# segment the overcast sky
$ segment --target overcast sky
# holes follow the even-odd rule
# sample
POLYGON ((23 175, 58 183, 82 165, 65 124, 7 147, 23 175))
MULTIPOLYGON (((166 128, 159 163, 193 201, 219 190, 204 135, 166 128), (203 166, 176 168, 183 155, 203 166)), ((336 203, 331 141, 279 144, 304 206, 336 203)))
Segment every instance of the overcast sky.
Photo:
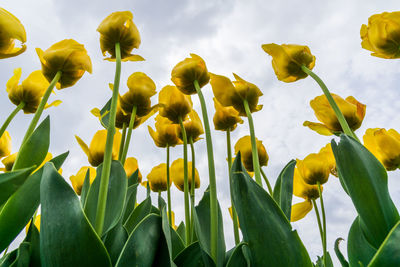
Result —
MULTIPOLYGON (((35 51, 36 46, 45 49, 63 39, 72 38, 85 45, 93 64, 93 75, 85 74, 76 86, 59 91, 50 100, 60 99, 64 102, 58 107, 50 109, 44 112, 51 115, 51 143, 50 150, 55 156, 70 149, 70 155, 63 167, 65 180, 78 171, 81 166, 88 165, 87 158, 75 140, 74 135, 78 135, 89 144, 94 133, 102 127, 90 112, 93 107, 102 107, 112 94, 107 85, 114 80, 115 64, 103 60, 99 45, 99 35, 96 29, 102 20, 113 11, 131 11, 142 38, 142 43, 139 49, 133 52, 144 57, 147 61, 123 63, 120 92, 127 92, 126 82, 129 75, 137 71, 143 71, 155 81, 158 91, 165 85, 171 84, 170 75, 172 68, 191 53, 196 53, 204 59, 210 72, 232 77, 232 72, 257 85, 264 94, 259 101, 265 106, 260 112, 254 113, 256 135, 265 145, 270 158, 268 167, 263 168, 273 184, 281 169, 291 159, 302 158, 326 145, 333 138, 319 135, 301 125, 305 120, 317 121, 308 101, 323 93, 311 77, 289 84, 278 81, 271 66, 271 58, 261 49, 261 45, 267 43, 290 43, 308 45, 316 58, 315 72, 323 79, 331 91, 345 97, 351 95, 367 106, 366 116, 361 128, 355 133, 361 138, 367 128, 379 127, 400 130, 400 77, 400 64, 398 60, 386 60, 370 56, 369 52, 361 48, 359 32, 362 24, 366 24, 372 14, 398 10, 398 1, 393 0, 381 1, 217 1, 120 1, 43 0, 39 1, 19 0, 2 0, 2 6, 19 18, 26 28, 28 51, 17 57, 0 61, 0 122, 4 121, 14 107, 8 99, 5 89, 6 83, 13 73, 13 68, 22 67, 22 80, 31 72, 40 68, 40 63, 35 51)), ((333 248, 334 241, 338 236, 347 239, 347 233, 356 213, 349 198, 343 191, 336 177, 331 176, 324 188, 324 196, 327 210, 328 248, 336 263, 333 248)), ((213 131, 217 178, 218 196, 223 213, 227 249, 233 246, 232 224, 227 209, 230 205, 226 158, 225 133, 213 131)), ((153 119, 134 131, 128 156, 137 156, 142 174, 146 176, 154 166, 165 161, 165 150, 156 147, 148 133, 146 124, 155 125, 153 119)), ((314 212, 310 212, 303 220, 293 224, 298 231, 313 260, 322 253, 321 244, 314 212)), ((208 184, 208 177, 205 139, 195 143, 201 186, 195 196, 199 200, 208 184)), ((8 128, 12 136, 14 151, 18 148, 32 116, 20 113, 8 128)), ((393 200, 400 208, 400 175, 396 172, 389 172, 389 185, 393 200)), ((183 218, 183 194, 173 186, 173 207, 178 224, 183 218)), ((246 118, 244 123, 231 134, 233 145, 241 136, 249 134, 246 118)), ((213 117, 212 88, 208 85, 202 89, 208 102, 209 118, 213 117)), ((172 149, 172 160, 182 156, 182 146, 172 149)), ((193 99, 195 109, 201 113, 196 94, 193 99)), ((139 200, 144 198, 145 190, 141 189, 139 200)), ((347 251, 343 243, 342 251, 347 251)))

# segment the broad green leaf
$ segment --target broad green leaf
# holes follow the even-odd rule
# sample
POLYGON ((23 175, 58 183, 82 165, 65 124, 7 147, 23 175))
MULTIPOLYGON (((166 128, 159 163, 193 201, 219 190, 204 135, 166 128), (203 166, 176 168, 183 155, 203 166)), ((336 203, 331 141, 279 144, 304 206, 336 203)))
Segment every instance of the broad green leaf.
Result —
MULTIPOLYGON (((137 183, 128 187, 126 196, 125 205, 123 213, 123 223, 125 223, 129 216, 135 208, 136 204, 136 199, 138 183, 137 183)), ((129 179, 128 182, 129 184, 129 179)))
POLYGON ((183 221, 181 221, 181 222, 178 226, 176 230, 176 231, 182 240, 187 240, 185 239, 186 237, 185 225, 183 221))
POLYGON ((106 247, 111 260, 112 264, 115 265, 124 246, 128 238, 128 234, 124 227, 123 226, 121 220, 120 220, 115 227, 111 229, 106 235, 104 242, 105 247, 106 247))
MULTIPOLYGON (((126 195, 127 187, 127 183, 126 174, 122 164, 118 161, 113 160, 111 166, 108 189, 105 214, 103 231, 102 236, 115 226, 122 215, 126 195)), ((96 218, 97 207, 101 176, 103 165, 101 164, 97 169, 96 173, 96 177, 91 186, 88 193, 86 204, 84 209, 85 213, 92 225, 94 225, 96 218)))
POLYGON ((349 264, 341 252, 339 248, 340 241, 344 240, 342 239, 344 238, 337 238, 334 245, 334 250, 338 259, 340 262, 342 267, 349 267, 349 264))
POLYGON ((109 124, 109 115, 112 99, 113 98, 110 98, 100 111, 100 115, 101 115, 100 121, 102 125, 106 130, 109 124))
POLYGON ((308 254, 296 231, 292 229, 291 225, 282 211, 273 199, 266 191, 250 178, 241 163, 241 157, 239 152, 232 166, 233 190, 232 195, 234 204, 236 208, 243 237, 244 242, 246 242, 251 252, 252 266, 272 266, 276 267, 285 266, 313 266, 308 254))
POLYGON ((82 207, 86 207, 85 206, 87 199, 88 194, 90 187, 90 170, 88 169, 85 175, 85 177, 83 185, 81 190, 81 194, 80 198, 82 206, 82 207))
POLYGON ((56 266, 60 267, 64 266, 68 267, 72 266, 76 267, 83 266, 111 266, 110 259, 102 242, 89 222, 83 211, 79 200, 74 191, 65 181, 61 175, 57 172, 52 163, 46 163, 44 167, 43 176, 40 188, 41 212, 40 246, 41 252, 41 258, 43 266, 56 266))
POLYGON ((27 242, 22 242, 19 247, 19 248, 9 254, 8 255, 1 264, 1 267, 22 267, 29 266, 30 260, 30 251, 29 253, 30 244, 27 242))
POLYGON ((152 198, 148 197, 141 203, 135 208, 128 218, 124 225, 128 232, 130 234, 143 218, 150 214, 152 206, 151 203, 151 199, 152 198))
POLYGON ((400 266, 400 220, 393 228, 390 232, 373 258, 368 266, 373 267, 377 267, 384 266, 391 267, 400 266))
POLYGON ((32 267, 39 267, 41 266, 40 253, 40 239, 39 232, 35 225, 31 223, 26 237, 24 242, 26 242, 30 243, 29 251, 30 257, 30 262, 29 266, 32 267))
POLYGON ((159 241, 162 234, 161 225, 161 219, 159 215, 149 214, 138 224, 130 235, 117 262, 116 266, 119 267, 142 266, 140 267, 152 266, 155 259, 159 241))
POLYGON ((34 131, 30 137, 27 140, 21 147, 18 153, 17 160, 14 164, 13 169, 14 170, 35 166, 38 167, 42 163, 45 158, 47 154, 50 142, 50 119, 48 115, 42 122, 34 131))
POLYGON ((128 187, 129 187, 135 184, 139 184, 138 177, 139 170, 138 169, 129 177, 128 178, 128 187))
MULTIPOLYGON (((211 256, 211 238, 210 199, 210 193, 208 189, 204 193, 203 197, 195 208, 194 217, 196 234, 198 238, 201 248, 211 256)), ((218 203, 218 227, 219 225, 218 234, 218 247, 217 256, 219 265, 217 266, 222 266, 225 258, 225 249, 226 251, 223 229, 223 220, 220 208, 218 203)))
POLYGON ((293 192, 293 179, 296 162, 295 160, 291 160, 283 169, 279 175, 274 187, 273 193, 273 197, 281 209, 290 222, 292 200, 293 192))
POLYGON ((377 251, 366 239, 362 230, 360 226, 359 217, 356 217, 349 231, 348 237, 347 248, 349 262, 350 266, 360 266, 359 263, 360 261, 366 267, 376 252, 377 251))
POLYGON ((338 145, 333 139, 332 142, 332 150, 333 150, 339 175, 346 188, 359 215, 361 228, 365 234, 365 238, 376 248, 378 248, 389 232, 400 218, 397 210, 393 203, 388 191, 387 178, 387 172, 380 162, 363 146, 358 142, 352 138, 342 134, 338 145))
POLYGON ((178 254, 174 260, 175 264, 178 266, 202 267, 204 267, 205 266, 203 260, 203 253, 201 248, 199 242, 194 242, 178 254))
POLYGON ((18 190, 19 187, 23 184, 30 174, 35 168, 36 167, 32 167, 30 168, 21 169, 19 170, 10 172, 2 173, 0 175, 0 205, 2 205, 14 192, 18 190))
POLYGON ((245 266, 250 267, 251 265, 250 260, 244 255, 243 251, 243 247, 246 246, 246 243, 242 242, 235 247, 234 247, 232 252, 225 266, 228 267, 241 267, 245 266))
MULTIPOLYGON (((0 212, 0 251, 3 251, 8 246, 27 224, 40 204, 40 187, 43 171, 43 167, 42 167, 30 176, 26 181, 9 199, 4 205, 0 212)), ((67 157, 69 152, 66 152, 50 160, 55 165, 57 169, 59 169, 67 157)))

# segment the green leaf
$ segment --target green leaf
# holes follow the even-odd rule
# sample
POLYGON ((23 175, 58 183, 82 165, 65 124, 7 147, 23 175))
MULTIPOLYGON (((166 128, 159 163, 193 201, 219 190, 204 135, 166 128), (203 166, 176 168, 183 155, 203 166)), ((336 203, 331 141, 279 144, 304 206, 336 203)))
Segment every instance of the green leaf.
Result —
POLYGON ((155 259, 159 241, 161 236, 161 219, 159 215, 149 214, 136 226, 134 230, 130 235, 118 260, 116 265, 117 267, 132 266, 142 266, 140 267, 152 266, 155 259))
POLYGON ((290 222, 292 200, 293 192, 293 179, 296 162, 295 160, 291 160, 283 169, 279 175, 274 188, 273 193, 273 197, 275 201, 276 201, 287 218, 290 222))
POLYGON ((110 259, 102 242, 89 222, 83 211, 79 200, 74 191, 57 171, 51 163, 46 163, 44 167, 43 177, 40 188, 41 212, 41 227, 40 238, 41 258, 43 266, 72 266, 76 267, 81 266, 111 266, 110 259))
POLYGON ((384 266, 391 267, 400 266, 400 220, 393 228, 390 232, 373 258, 368 266, 373 267, 377 267, 384 266))
POLYGON ((30 243, 29 253, 30 255, 30 262, 29 266, 32 267, 39 267, 41 266, 40 253, 40 238, 39 231, 31 220, 31 223, 26 237, 24 241, 30 243))
POLYGON ((342 267, 349 267, 349 264, 341 252, 339 248, 339 243, 344 239, 342 238, 337 238, 334 245, 334 250, 338 259, 340 262, 342 267))
POLYGON ((101 118, 100 121, 102 125, 106 130, 109 124, 109 115, 112 99, 111 97, 100 111, 101 118), (104 113, 108 112, 107 113, 107 114, 104 113))
MULTIPOLYGON (((125 205, 123 213, 123 223, 125 223, 129 216, 135 208, 136 202, 137 188, 139 184, 137 183, 128 187, 126 196, 125 205)), ((129 178, 128 180, 128 185, 129 183, 129 178)))
POLYGON ((138 169, 129 177, 128 178, 128 187, 129 187, 135 184, 139 184, 138 177, 139 170, 138 169))
POLYGON ((324 264, 323 256, 317 256, 317 261, 315 265, 315 267, 329 267, 334 267, 331 257, 328 251, 327 253, 327 262, 326 266, 324 264))
POLYGON ((29 266, 30 260, 30 251, 29 253, 30 244, 27 242, 22 242, 19 247, 19 248, 15 250, 9 254, 8 255, 1 264, 1 267, 22 267, 29 266))
POLYGON ((182 240, 185 240, 186 235, 185 230, 185 225, 183 221, 181 221, 181 222, 177 228, 177 230, 176 231, 182 240))
POLYGON ((203 253, 201 248, 199 242, 194 242, 178 254, 174 261, 177 266, 182 266, 199 267, 203 267, 205 266, 203 260, 203 253))
POLYGON ((18 190, 19 187, 23 184, 30 174, 35 168, 36 167, 32 167, 30 168, 21 169, 19 170, 10 172, 2 173, 0 175, 0 205, 2 205, 14 192, 18 190))
MULTIPOLYGON (((122 216, 127 188, 127 183, 126 174, 122 164, 118 161, 113 160, 111 166, 109 181, 105 215, 103 231, 102 236, 106 233, 116 225, 121 217, 122 216)), ((97 207, 101 176, 103 164, 101 164, 97 169, 96 173, 96 177, 89 189, 88 195, 86 203, 84 210, 86 215, 91 223, 94 225, 96 218, 97 207)))
POLYGON ((115 227, 110 230, 106 235, 104 242, 105 247, 106 247, 111 260, 112 264, 115 265, 124 246, 128 238, 128 234, 124 227, 123 226, 121 220, 120 220, 115 227))
POLYGON ((19 151, 17 156, 18 160, 14 164, 13 169, 16 170, 20 169, 34 166, 38 167, 42 163, 45 158, 47 154, 50 142, 50 119, 48 115, 39 126, 35 130, 32 134, 27 140, 21 147, 19 151))
MULTIPOLYGON (((8 246, 27 224, 40 204, 40 187, 43 171, 43 167, 42 167, 30 176, 26 181, 9 199, 4 205, 0 212, 0 251, 3 251, 8 246)), ((67 157, 69 152, 66 152, 50 160, 55 165, 57 169, 59 169, 67 157)))
POLYGON ((348 238, 347 249, 349 262, 350 266, 360 266, 359 263, 360 261, 366 267, 376 252, 377 251, 366 239, 360 225, 359 217, 356 217, 349 231, 348 238))
POLYGON ((283 266, 313 266, 308 254, 296 231, 292 229, 291 225, 282 211, 267 192, 249 177, 241 163, 241 157, 239 152, 232 166, 233 183, 232 186, 233 190, 232 195, 234 204, 236 208, 239 220, 244 242, 248 243, 251 254, 252 266, 272 266, 276 267, 283 266))
POLYGON ((363 146, 358 142, 352 138, 342 134, 338 145, 333 139, 332 146, 340 179, 344 183, 348 193, 359 215, 361 228, 365 234, 366 239, 377 249, 390 231, 400 218, 397 210, 393 203, 388 191, 387 178, 387 172, 380 162, 363 146))
POLYGON ((127 229, 128 233, 131 233, 139 222, 148 215, 150 214, 152 208, 151 199, 150 197, 147 197, 144 201, 137 206, 130 215, 125 223, 124 227, 127 229))
POLYGON ((81 194, 80 198, 82 206, 83 207, 85 206, 87 199, 88 193, 90 189, 90 170, 88 169, 85 175, 85 177, 83 185, 81 190, 81 194))
POLYGON ((247 258, 243 252, 243 249, 245 245, 246 247, 246 243, 242 242, 237 245, 237 246, 233 248, 232 252, 225 266, 228 267, 241 267, 245 266, 250 267, 251 265, 250 259, 247 258))
MULTIPOLYGON (((194 217, 194 222, 196 232, 201 248, 211 256, 211 235, 210 202, 210 193, 208 188, 204 193, 203 197, 195 208, 194 217)), ((225 253, 226 249, 225 244, 223 228, 223 220, 220 208, 218 203, 218 238, 218 248, 217 255, 219 266, 222 266, 225 258, 225 253)))

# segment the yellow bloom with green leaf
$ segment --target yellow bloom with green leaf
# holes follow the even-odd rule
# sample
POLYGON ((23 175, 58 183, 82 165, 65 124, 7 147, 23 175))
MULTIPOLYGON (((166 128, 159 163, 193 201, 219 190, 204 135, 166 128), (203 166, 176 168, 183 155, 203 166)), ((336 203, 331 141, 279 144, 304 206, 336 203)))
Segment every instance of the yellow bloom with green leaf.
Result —
POLYGON ((6 10, 0 7, 0 59, 8 58, 12 57, 17 56, 24 52, 27 48, 25 44, 26 40, 26 32, 24 27, 18 18, 17 18, 12 14, 6 10), (21 47, 15 47, 15 41, 17 40, 21 42, 21 47))
MULTIPOLYGON (((251 142, 251 138, 248 134, 247 136, 244 136, 237 141, 234 147, 236 156, 240 151, 243 165, 245 166, 246 170, 250 172, 254 172, 253 164, 252 149, 251 142)), ((261 141, 256 138, 256 142, 260 166, 267 166, 268 161, 269 157, 264 146, 261 141)))
MULTIPOLYGON (((184 192, 184 159, 180 158, 178 159, 177 159, 172 163, 170 168, 171 172, 171 176, 173 181, 175 185, 180 191, 184 192)), ((188 162, 188 187, 189 185, 188 191, 190 191, 192 186, 192 162, 188 162)), ((195 169, 195 175, 194 179, 195 183, 195 189, 200 187, 200 178, 197 169, 195 169)))
POLYGON ((96 169, 90 166, 85 166, 80 168, 76 175, 71 175, 70 178, 71 183, 77 195, 81 195, 81 191, 86 177, 87 172, 89 171, 89 181, 91 185, 96 176, 96 169))
POLYGON ((168 86, 163 87, 159 93, 159 99, 158 97, 160 108, 160 115, 167 118, 174 123, 179 123, 179 118, 184 120, 191 110, 193 105, 190 95, 186 95, 181 92, 177 87, 168 85, 168 86))
POLYGON ((127 157, 124 164, 124 169, 126 173, 128 179, 131 177, 136 170, 138 170, 138 182, 140 183, 142 180, 142 175, 139 169, 138 162, 136 158, 132 157, 127 157))

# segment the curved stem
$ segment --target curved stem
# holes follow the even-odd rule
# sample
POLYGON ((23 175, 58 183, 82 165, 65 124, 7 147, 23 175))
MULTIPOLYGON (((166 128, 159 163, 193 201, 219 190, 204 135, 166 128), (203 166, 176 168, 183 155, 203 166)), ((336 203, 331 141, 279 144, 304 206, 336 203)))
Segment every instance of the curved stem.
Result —
POLYGON ((330 105, 334 111, 344 133, 355 138, 358 142, 359 140, 357 136, 356 136, 349 126, 346 120, 341 111, 336 103, 327 87, 319 77, 313 72, 308 68, 306 66, 302 65, 301 67, 304 72, 312 77, 318 84, 322 90, 328 101, 330 105))
POLYGON ((205 101, 204 97, 201 91, 199 84, 197 80, 195 80, 194 85, 200 101, 202 112, 203 119, 205 130, 207 150, 208 157, 209 175, 210 204, 210 208, 211 242, 211 256, 217 266, 223 263, 218 263, 217 255, 218 251, 218 211, 217 190, 215 173, 215 169, 213 151, 212 141, 211 134, 205 101))
POLYGON ((183 122, 181 117, 179 117, 179 122, 181 129, 184 145, 183 143, 184 161, 184 196, 185 214, 185 218, 186 242, 186 246, 189 246, 190 242, 190 236, 191 230, 190 232, 191 225, 190 220, 189 199, 189 195, 188 188, 189 190, 188 179, 188 174, 187 147, 187 138, 186 131, 184 127, 183 122))
POLYGON ((260 169, 261 173, 264 180, 266 184, 270 195, 273 196, 273 191, 270 183, 269 182, 269 181, 263 169, 261 167, 260 169))
POLYGON ((126 132, 127 126, 126 128, 126 124, 124 121, 122 131, 122 137, 119 149, 118 160, 121 161, 124 146, 126 137, 126 132))
POLYGON ((322 215, 323 233, 323 239, 324 265, 327 266, 327 234, 326 223, 326 219, 324 205, 322 194, 321 186, 320 182, 317 182, 318 189, 320 198, 320 202, 322 215))
POLYGON ((121 66, 121 57, 120 44, 116 42, 115 46, 116 58, 116 67, 113 90, 111 106, 110 108, 109 123, 107 130, 107 134, 103 165, 101 176, 96 215, 95 225, 95 229, 98 234, 101 238, 103 230, 105 213, 108 190, 110 172, 111 168, 112 156, 112 152, 115 130, 115 121, 117 106, 119 86, 120 82, 121 66))
POLYGON ((230 130, 229 128, 226 132, 227 144, 228 168, 228 171, 230 187, 231 206, 232 212, 233 228, 235 241, 236 246, 240 241, 238 226, 238 220, 236 210, 234 206, 232 195, 232 174, 231 176, 232 160, 231 141, 230 134, 230 130))
POLYGON ((260 166, 259 161, 258 152, 255 135, 254 125, 251 113, 248 102, 246 99, 243 102, 246 113, 248 120, 250 133, 252 149, 252 153, 253 167, 255 174, 255 179, 258 184, 262 187, 261 177, 260 172, 260 166))
POLYGON ((124 146, 122 155, 121 160, 122 165, 124 165, 129 147, 131 137, 135 119, 136 115, 137 107, 135 104, 132 109, 131 116, 128 129, 127 135, 124 146))
POLYGON ((192 137, 190 137, 189 140, 190 145, 191 149, 192 169, 190 189, 191 215, 191 240, 193 240, 194 236, 194 214, 195 194, 195 153, 193 141, 192 137))
POLYGON ((168 211, 169 223, 172 227, 172 219, 171 202, 170 184, 170 170, 169 166, 170 156, 170 147, 167 143, 167 157, 166 161, 167 169, 167 195, 168 211))
MULTIPOLYGON (((323 248, 324 248, 324 240, 323 230, 321 222, 321 220, 317 205, 315 199, 311 199, 311 200, 313 204, 317 219, 320 235, 323 248)), ((324 259, 325 257, 325 252, 324 254, 324 259)), ((324 249, 322 250, 326 251, 324 249)), ((325 264, 324 266, 326 266, 325 264)))
POLYGON ((1 127, 0 130, 0 138, 1 138, 3 134, 12 120, 18 112, 22 109, 23 109, 26 104, 25 102, 21 102, 12 112, 8 117, 1 127))

